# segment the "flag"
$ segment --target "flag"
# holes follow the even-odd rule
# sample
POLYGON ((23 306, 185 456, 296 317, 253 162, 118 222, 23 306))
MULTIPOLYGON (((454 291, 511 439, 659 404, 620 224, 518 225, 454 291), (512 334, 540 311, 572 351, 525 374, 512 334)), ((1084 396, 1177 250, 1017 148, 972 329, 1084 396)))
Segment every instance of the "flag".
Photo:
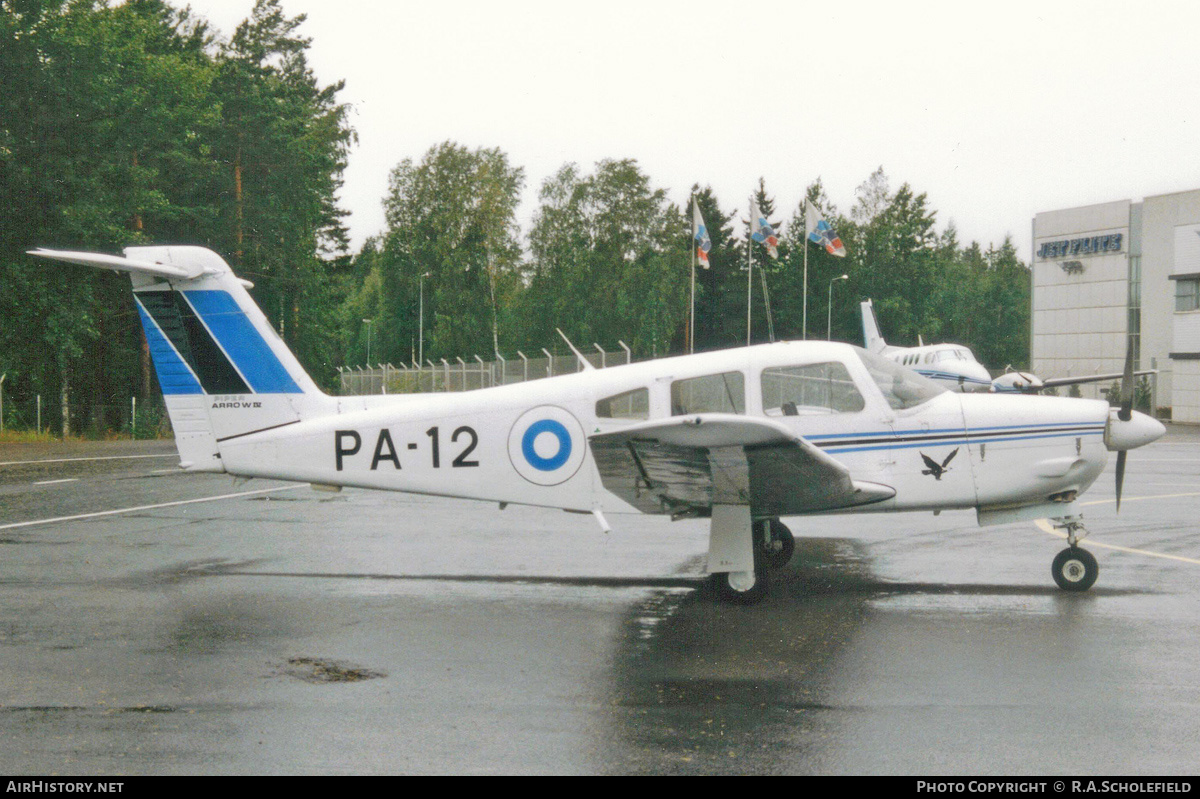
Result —
POLYGON ((845 258, 846 251, 840 239, 827 221, 823 219, 820 213, 812 203, 806 199, 805 226, 808 240, 824 246, 829 254, 845 258))
POLYGON ((696 244, 696 253, 699 263, 706 269, 710 267, 708 256, 712 243, 705 224, 695 200, 693 200, 693 226, 694 240, 696 244))
POLYGON ((771 257, 778 258, 777 248, 778 240, 773 229, 758 207, 756 202, 752 200, 752 212, 753 218, 751 226, 751 238, 755 241, 766 246, 771 257))

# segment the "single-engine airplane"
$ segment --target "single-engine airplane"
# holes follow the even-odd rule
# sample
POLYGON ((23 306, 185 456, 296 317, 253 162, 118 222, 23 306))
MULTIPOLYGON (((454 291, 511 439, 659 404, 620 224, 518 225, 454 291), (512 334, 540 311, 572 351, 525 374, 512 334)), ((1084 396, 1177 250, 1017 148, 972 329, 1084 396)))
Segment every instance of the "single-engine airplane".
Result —
POLYGON ((607 531, 606 512, 632 511, 711 520, 707 566, 722 598, 747 604, 766 595, 769 572, 788 561, 795 542, 780 517, 832 513, 975 509, 981 526, 1049 516, 1067 533, 1069 546, 1053 560, 1053 578, 1064 590, 1087 590, 1097 577, 1097 561, 1077 544, 1085 533, 1076 500, 1102 473, 1109 451, 1116 451, 1118 507, 1127 450, 1152 442, 1166 431, 1158 421, 1132 410, 1132 379, 1125 380, 1129 398, 1118 410, 1099 400, 955 393, 886 358, 844 343, 784 342, 656 360, 459 393, 333 397, 319 391, 222 258, 203 247, 128 247, 121 256, 36 249, 35 256, 130 273, 138 309, 175 433, 182 470, 308 482, 320 487, 354 486, 590 512, 607 531))
MULTIPOLYGON (((994 379, 968 347, 954 343, 922 344, 916 347, 898 347, 888 345, 880 333, 872 302, 869 298, 861 303, 864 344, 869 351, 906 366, 952 390, 964 392, 980 392, 1036 394, 1046 389, 1082 383, 1115 381, 1123 378, 1123 373, 1109 373, 1041 379, 1029 371, 1008 369, 994 379)), ((1132 373, 1136 376, 1152 374, 1157 370, 1139 370, 1132 373)))

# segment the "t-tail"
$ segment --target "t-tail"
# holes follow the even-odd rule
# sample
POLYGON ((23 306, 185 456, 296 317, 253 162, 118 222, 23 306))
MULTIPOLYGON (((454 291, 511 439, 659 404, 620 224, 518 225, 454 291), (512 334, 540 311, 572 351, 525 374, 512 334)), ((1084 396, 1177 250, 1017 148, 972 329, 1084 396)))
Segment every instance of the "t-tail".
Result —
POLYGON ((129 273, 139 314, 171 422, 183 470, 224 473, 220 443, 333 411, 336 401, 321 392, 273 328, 246 290, 253 285, 236 277, 222 258, 206 248, 187 246, 126 247, 123 257, 99 254, 38 249, 29 254, 56 260, 129 273))

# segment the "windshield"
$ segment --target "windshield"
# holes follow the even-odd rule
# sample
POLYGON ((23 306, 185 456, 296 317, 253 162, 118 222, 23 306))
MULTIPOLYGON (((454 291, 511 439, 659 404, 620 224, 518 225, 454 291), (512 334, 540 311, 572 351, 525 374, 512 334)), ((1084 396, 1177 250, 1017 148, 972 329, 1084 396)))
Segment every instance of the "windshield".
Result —
POLYGON ((885 399, 892 409, 901 410, 918 406, 947 391, 936 383, 899 364, 856 347, 855 351, 882 392, 885 399))

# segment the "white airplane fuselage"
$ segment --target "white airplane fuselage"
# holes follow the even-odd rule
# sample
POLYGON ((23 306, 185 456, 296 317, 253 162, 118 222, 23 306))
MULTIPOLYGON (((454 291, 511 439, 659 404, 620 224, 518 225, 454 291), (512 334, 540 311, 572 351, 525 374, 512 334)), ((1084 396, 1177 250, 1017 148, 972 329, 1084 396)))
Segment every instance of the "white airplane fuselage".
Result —
POLYGON ((971 350, 964 346, 951 343, 943 343, 908 348, 887 346, 880 354, 899 364, 907 366, 922 375, 943 385, 952 391, 967 392, 986 392, 992 390, 992 379, 988 370, 976 360, 971 350))
MULTIPOLYGON (((851 345, 820 342, 787 342, 670 358, 467 392, 340 399, 338 412, 221 442, 219 455, 225 471, 234 474, 562 508, 587 512, 632 510, 627 504, 604 489, 587 446, 588 435, 616 430, 635 421, 671 418, 671 383, 717 373, 739 372, 744 386, 744 415, 779 422, 845 465, 856 478, 893 487, 896 496, 859 510, 891 511, 954 508, 997 508, 1050 502, 1085 490, 1100 475, 1107 458, 1104 437, 1109 411, 1106 403, 1090 400, 971 395, 942 391, 912 409, 892 409, 851 345), (792 416, 764 408, 760 386, 764 369, 830 362, 842 363, 862 398, 862 409, 849 412, 813 412, 792 416), (638 420, 597 416, 597 404, 603 399, 646 388, 649 406, 638 420), (941 465, 952 452, 956 453, 942 471, 931 475, 922 454, 941 465), (531 421, 546 421, 548 429, 526 438, 531 421)), ((212 415, 239 411, 213 408, 212 415)))

